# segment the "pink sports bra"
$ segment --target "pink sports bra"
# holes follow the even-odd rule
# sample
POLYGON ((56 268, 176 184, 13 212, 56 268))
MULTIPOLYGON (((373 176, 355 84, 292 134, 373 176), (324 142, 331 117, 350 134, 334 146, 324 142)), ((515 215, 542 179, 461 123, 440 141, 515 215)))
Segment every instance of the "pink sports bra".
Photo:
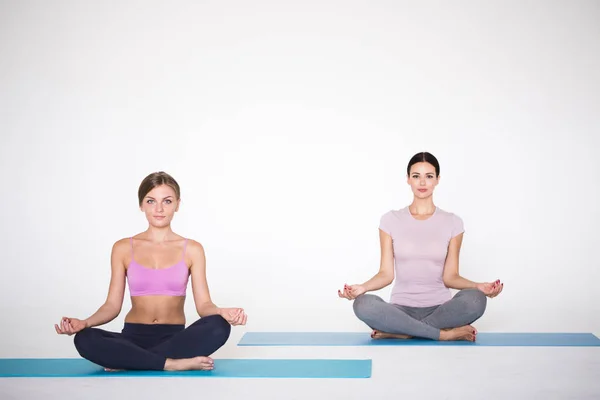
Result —
POLYGON ((131 260, 126 273, 129 286, 129 290, 132 297, 137 296, 157 295, 180 296, 185 296, 186 292, 189 275, 189 269, 186 264, 184 259, 187 242, 187 238, 185 241, 182 259, 174 265, 170 267, 161 269, 153 269, 145 267, 135 262, 133 252, 133 238, 131 238, 131 260))

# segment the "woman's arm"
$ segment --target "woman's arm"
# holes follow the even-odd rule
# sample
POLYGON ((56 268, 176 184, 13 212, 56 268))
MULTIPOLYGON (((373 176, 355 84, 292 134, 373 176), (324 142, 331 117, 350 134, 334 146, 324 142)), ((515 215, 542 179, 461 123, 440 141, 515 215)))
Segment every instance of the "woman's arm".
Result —
POLYGON ((391 236, 379 229, 380 247, 380 267, 378 273, 370 279, 362 284, 366 291, 374 291, 379 290, 391 284, 394 279, 394 259, 392 239, 391 236))
POLYGON ((125 258, 130 250, 130 246, 129 239, 123 239, 116 242, 113 246, 111 254, 111 276, 108 294, 105 303, 92 315, 85 320, 86 327, 92 327, 105 324, 115 319, 121 311, 124 297, 125 283, 126 279, 125 258))
POLYGON ((189 240, 187 247, 189 255, 192 261, 191 268, 190 266, 193 295, 197 312, 200 317, 203 317, 216 314, 221 315, 221 310, 212 302, 206 277, 206 262, 205 253, 202 245, 194 240, 189 240))
POLYGON ((211 299, 206 277, 206 262, 204 250, 200 243, 190 240, 188 243, 188 253, 192 259, 191 274, 192 286, 193 294, 197 312, 201 318, 212 315, 219 315, 232 325, 245 325, 247 320, 247 316, 242 308, 221 308, 216 306, 211 299))
POLYGON ((449 244, 443 272, 443 281, 446 287, 458 290, 477 287, 477 283, 461 277, 459 273, 459 258, 463 237, 463 233, 460 234, 451 239, 449 244))
POLYGON ((338 290, 338 296, 344 298, 351 300, 364 293, 381 289, 392 283, 394 278, 394 260, 392 238, 386 233, 381 230, 379 232, 381 254, 379 272, 370 279, 362 284, 358 285, 345 285, 343 291, 338 290))
POLYGON ((503 284, 498 279, 494 282, 487 282, 479 283, 471 281, 460 276, 459 271, 459 258, 461 246, 462 245, 463 233, 462 233, 451 239, 449 246, 443 273, 443 281, 446 287, 459 290, 471 288, 475 288, 480 290, 487 296, 491 298, 496 297, 503 290, 503 284))

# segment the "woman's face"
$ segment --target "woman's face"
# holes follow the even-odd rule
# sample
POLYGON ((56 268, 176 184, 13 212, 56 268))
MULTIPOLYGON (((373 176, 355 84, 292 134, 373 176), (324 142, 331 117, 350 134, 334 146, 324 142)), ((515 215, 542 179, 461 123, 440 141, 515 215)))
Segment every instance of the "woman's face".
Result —
POLYGON ((144 198, 142 202, 141 209, 145 214, 149 224, 155 227, 164 227, 170 224, 176 211, 177 213, 180 201, 177 198, 175 191, 169 185, 160 185, 151 190, 144 198))
POLYGON ((411 166, 407 182, 408 182, 415 197, 422 199, 429 197, 433 194, 434 189, 439 182, 439 177, 436 176, 435 168, 432 164, 425 162, 420 162, 411 166))

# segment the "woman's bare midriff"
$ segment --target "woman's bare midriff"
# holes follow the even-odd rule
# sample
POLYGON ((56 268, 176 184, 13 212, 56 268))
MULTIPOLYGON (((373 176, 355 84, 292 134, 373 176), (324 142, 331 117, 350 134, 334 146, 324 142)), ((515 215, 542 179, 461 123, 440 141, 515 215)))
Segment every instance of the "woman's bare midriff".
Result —
POLYGON ((153 324, 186 324, 184 309, 185 296, 173 296, 155 295, 153 296, 137 296, 131 298, 132 308, 126 316, 125 323, 153 324))

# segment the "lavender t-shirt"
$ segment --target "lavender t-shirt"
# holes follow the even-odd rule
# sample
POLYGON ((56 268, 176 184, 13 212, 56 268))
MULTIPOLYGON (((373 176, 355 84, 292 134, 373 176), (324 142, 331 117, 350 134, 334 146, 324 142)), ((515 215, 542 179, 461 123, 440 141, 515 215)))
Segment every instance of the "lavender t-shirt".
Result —
POLYGON ((450 240, 464 231, 462 219, 456 215, 436 208, 433 215, 425 220, 418 220, 411 215, 410 210, 406 207, 399 210, 392 210, 382 216, 379 228, 392 237, 395 266, 395 283, 393 287, 390 302, 394 304, 416 307, 427 307, 441 304, 451 299, 451 292, 443 283, 442 274, 450 240))

